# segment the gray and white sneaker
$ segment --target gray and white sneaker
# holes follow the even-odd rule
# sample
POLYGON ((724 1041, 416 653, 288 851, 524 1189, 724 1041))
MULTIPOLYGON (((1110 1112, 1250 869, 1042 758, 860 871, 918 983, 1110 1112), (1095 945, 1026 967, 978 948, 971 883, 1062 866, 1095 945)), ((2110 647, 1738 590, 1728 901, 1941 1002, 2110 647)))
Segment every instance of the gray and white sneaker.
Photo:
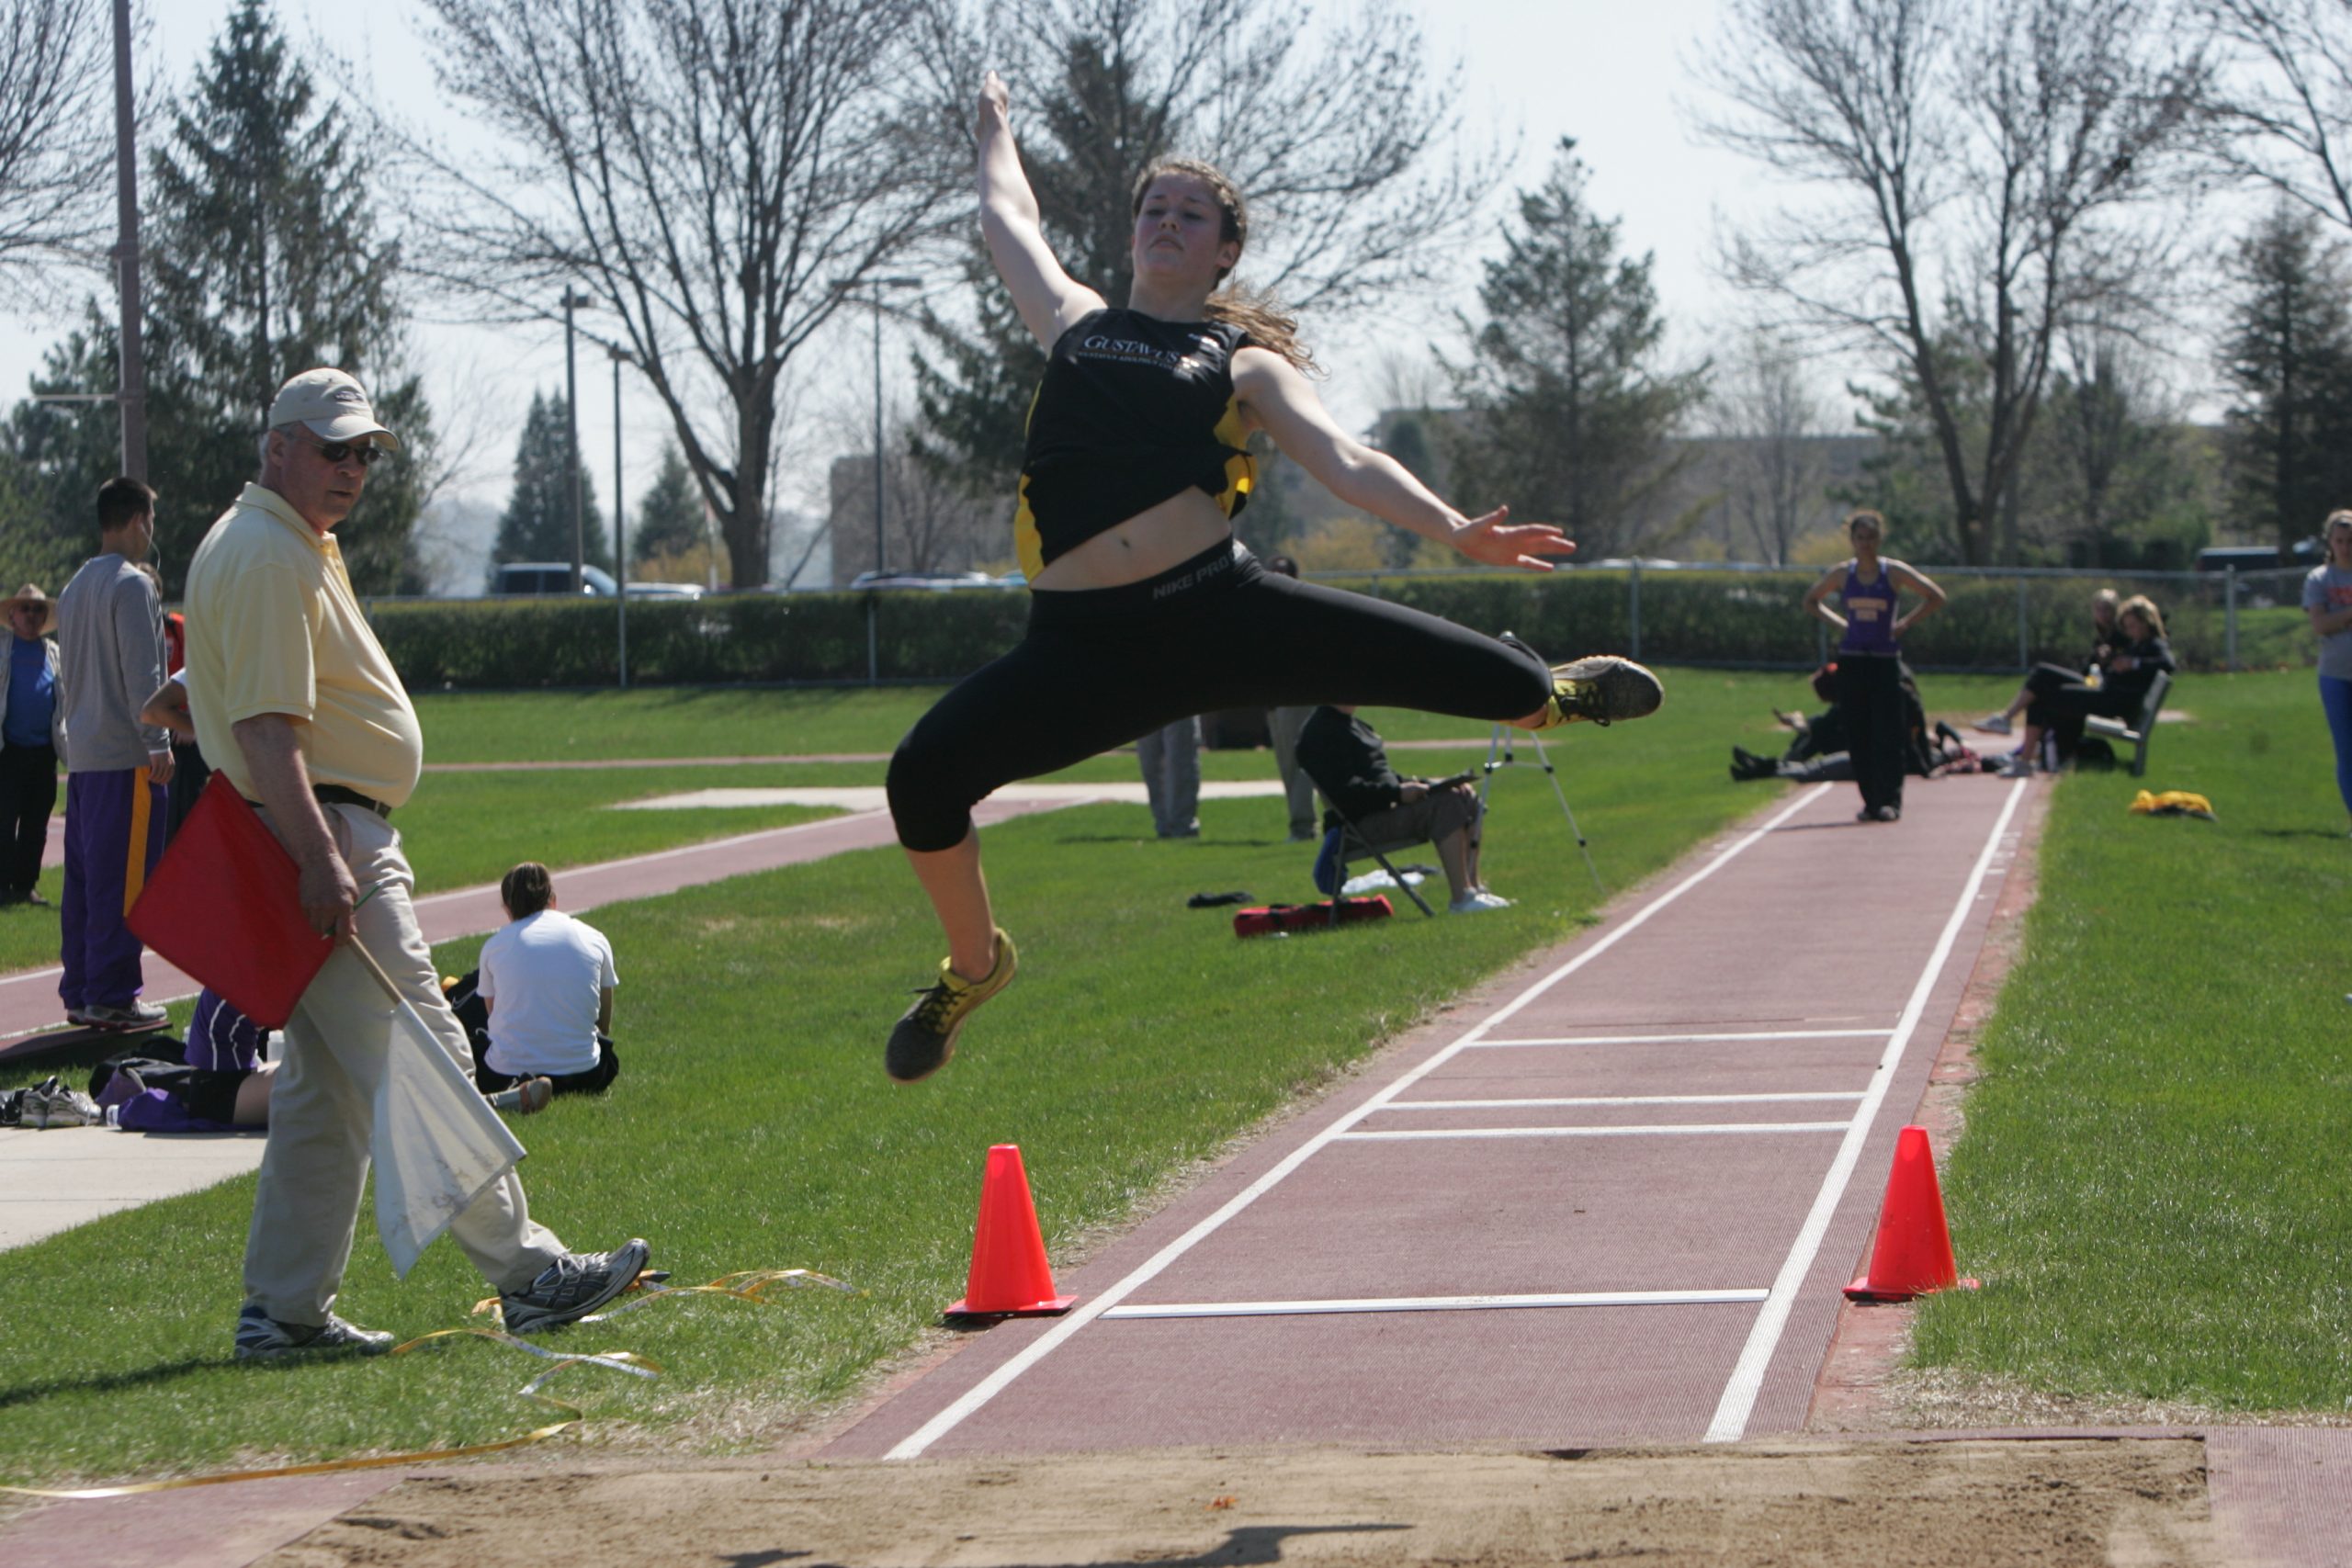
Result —
POLYGON ((530 1334, 569 1323, 591 1314, 627 1289, 635 1280, 650 1258, 650 1245, 642 1239, 633 1238, 613 1252, 597 1254, 566 1253, 546 1268, 525 1292, 502 1294, 501 1306, 506 1330, 514 1335, 530 1334))
POLYGON ((40 1129, 102 1125, 105 1114, 87 1094, 63 1085, 55 1075, 26 1092, 19 1110, 20 1126, 40 1129))
POLYGON ((272 1359, 302 1357, 368 1356, 388 1353, 395 1344, 394 1335, 360 1328, 330 1313, 324 1325, 315 1326, 284 1324, 270 1318, 258 1303, 247 1302, 240 1311, 234 1337, 234 1357, 238 1360, 272 1359))
POLYGON ((99 1004, 86 1006, 75 1013, 69 1012, 69 1019, 89 1028, 109 1031, 127 1031, 152 1028, 164 1023, 167 1015, 164 1008, 134 998, 120 1006, 99 1004))
POLYGON ((1450 913, 1460 914, 1498 910, 1512 907, 1512 901, 1480 888, 1452 900, 1448 906, 1450 913))

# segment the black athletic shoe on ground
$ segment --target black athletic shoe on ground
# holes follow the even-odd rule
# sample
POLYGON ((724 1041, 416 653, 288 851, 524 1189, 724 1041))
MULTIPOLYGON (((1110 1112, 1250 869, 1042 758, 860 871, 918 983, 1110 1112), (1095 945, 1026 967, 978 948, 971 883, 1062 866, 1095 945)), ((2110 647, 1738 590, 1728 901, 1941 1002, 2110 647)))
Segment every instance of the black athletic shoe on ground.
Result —
POLYGON ((389 1352, 395 1344, 394 1335, 360 1328, 330 1313, 325 1324, 317 1327, 282 1324, 271 1319, 258 1303, 247 1302, 239 1313, 234 1339, 234 1357, 238 1360, 376 1355, 389 1352))
POLYGON ((635 1281, 650 1258, 650 1245, 642 1239, 633 1238, 613 1252, 598 1254, 567 1253, 547 1267, 525 1292, 502 1294, 501 1305, 504 1326, 510 1334, 530 1334, 569 1323, 595 1312, 635 1281))
POLYGON ((893 1079, 904 1083, 918 1081, 943 1067, 953 1055, 956 1035, 972 1011, 1012 982, 1018 966, 1017 953, 1010 936, 1000 928, 994 930, 995 963, 987 976, 973 981, 955 972, 948 959, 941 962, 939 982, 918 992, 919 998, 893 1027, 886 1049, 886 1070, 893 1079))

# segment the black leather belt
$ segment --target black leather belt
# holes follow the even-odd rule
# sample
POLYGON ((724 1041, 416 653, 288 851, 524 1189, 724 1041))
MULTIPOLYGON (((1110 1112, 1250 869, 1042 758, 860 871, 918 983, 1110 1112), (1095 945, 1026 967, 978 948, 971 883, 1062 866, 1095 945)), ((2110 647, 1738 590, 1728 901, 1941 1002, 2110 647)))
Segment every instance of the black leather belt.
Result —
POLYGON ((365 809, 388 819, 392 810, 390 806, 347 787, 334 784, 315 784, 311 786, 312 795, 322 804, 350 805, 365 809))

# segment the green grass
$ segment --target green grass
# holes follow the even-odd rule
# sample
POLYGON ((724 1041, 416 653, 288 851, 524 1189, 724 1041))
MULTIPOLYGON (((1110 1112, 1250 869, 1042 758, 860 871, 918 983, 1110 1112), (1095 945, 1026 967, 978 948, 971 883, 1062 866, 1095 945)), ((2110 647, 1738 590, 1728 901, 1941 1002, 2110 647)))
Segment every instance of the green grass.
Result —
MULTIPOLYGON (((828 810, 794 807, 628 811, 604 809, 617 802, 707 787, 879 782, 863 769, 853 781, 837 769, 710 768, 678 773, 642 769, 507 773, 430 773, 395 819, 413 849, 420 893, 492 883, 519 860, 536 859, 557 870, 833 815, 828 810)), ((40 884, 51 907, 23 905, 0 908, 0 972, 55 964, 59 947, 57 900, 62 897, 62 872, 52 867, 40 884)))
POLYGON ((1920 1364, 2018 1380, 2047 1393, 2188 1402, 2230 1410, 2344 1410, 2352 1401, 2352 1193, 2344 1161, 2352 1141, 2352 954, 2344 939, 2344 897, 2352 858, 2312 675, 2296 673, 2188 678, 2178 699, 2199 721, 2160 732, 2147 784, 2207 794, 2220 822, 2146 818, 2125 812, 2136 783, 2119 773, 2064 781, 2041 848, 2039 898, 2026 927, 2024 953, 1977 1052, 1981 1071, 1945 1186, 1963 1271, 1984 1277, 1984 1290, 1937 1296, 1921 1307, 1914 1357, 1920 1364))
MULTIPOLYGON (((650 1387, 587 1371, 567 1374, 618 1438, 690 1449, 769 1441, 910 1343, 962 1286, 984 1149, 1001 1140, 1022 1144, 1056 1256, 1077 1236, 1118 1223, 1186 1162, 1205 1156, 1464 987, 1591 919, 1592 887, 1542 775, 1522 768, 1499 779, 1487 858, 1490 878, 1519 908, 1476 920, 1399 919, 1286 941, 1237 942, 1227 912, 1185 909, 1191 892, 1248 887, 1262 897, 1306 897, 1306 855, 1284 843, 1278 800, 1205 802, 1201 840, 1159 843, 1141 807, 1094 807, 1025 818, 989 833, 990 884, 1025 955, 1023 978, 974 1022, 952 1067, 923 1087, 895 1089, 879 1071, 880 1035, 940 952, 936 928, 896 852, 865 852, 599 911, 624 976, 616 1019, 625 1075, 604 1100, 563 1103, 523 1125, 535 1213, 581 1247, 644 1233, 683 1280, 752 1267, 811 1267, 852 1280, 865 1296, 797 1295, 767 1308, 713 1299, 662 1305, 569 1338, 586 1348, 629 1347, 667 1369, 650 1387)), ((512 1393, 540 1367, 483 1342, 455 1342, 395 1360, 266 1370, 235 1367, 226 1356, 252 1185, 249 1179, 107 1218, 9 1254, 0 1289, 0 1474, 17 1481, 203 1471, 259 1457, 309 1458, 498 1438, 537 1419, 512 1393)), ((1616 731, 1569 730, 1553 750, 1611 887, 1629 886, 1771 793, 1725 781, 1725 748, 1770 739, 1770 707, 1799 700, 1793 677, 1670 675, 1674 700, 1658 718, 1616 731)), ((439 1247, 397 1284, 365 1219, 340 1310, 405 1336, 458 1324, 481 1288, 453 1247, 439 1247)), ((1390 733, 1475 734, 1479 727, 1382 714, 1390 733)), ((470 963, 470 941, 440 951, 445 970, 470 963)), ((445 849, 420 831, 416 863, 430 868, 445 849)), ((1416 752, 1411 764, 1439 772, 1453 754, 1416 752)), ((1954 705, 1994 700, 1994 682, 1954 705)))
POLYGON ((427 756, 432 762, 602 760, 888 752, 938 696, 941 687, 823 688, 820 689, 738 687, 634 689, 548 694, 442 693, 419 697, 416 705, 427 736, 427 756))

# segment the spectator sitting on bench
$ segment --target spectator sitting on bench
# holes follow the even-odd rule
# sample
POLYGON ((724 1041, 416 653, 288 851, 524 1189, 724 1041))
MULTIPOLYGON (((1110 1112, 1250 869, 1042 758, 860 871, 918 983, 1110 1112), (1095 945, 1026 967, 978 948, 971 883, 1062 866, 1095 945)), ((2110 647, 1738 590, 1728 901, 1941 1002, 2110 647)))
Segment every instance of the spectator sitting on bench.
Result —
POLYGON ((2095 671, 2103 675, 2118 649, 2119 596, 2114 589, 2101 587, 2092 599, 2092 649, 2079 670, 2050 663, 2037 664, 2006 708, 1978 722, 1974 728, 1980 732, 2005 736, 2011 733, 2014 721, 2029 707, 2036 696, 2082 680, 2095 671))
POLYGON ((557 1094, 603 1092, 618 1074, 618 1063, 609 1033, 616 975, 611 945, 602 933, 558 909, 549 873, 542 863, 526 862, 512 868, 501 882, 501 898, 511 922, 490 936, 482 949, 474 985, 486 1025, 479 1028, 461 1011, 477 1059, 477 1081, 486 1094, 505 1089, 517 1079, 545 1076, 557 1094))
POLYGON ((2060 767, 2072 761, 2082 739, 2086 720, 2094 715, 2130 720, 2137 718, 2157 674, 2176 669, 2159 610, 2146 596, 2134 596, 2121 604, 2118 617, 2120 647, 2110 657, 2098 679, 2064 682, 2036 694, 2025 712, 2024 744, 2003 769, 2006 777, 2030 775, 2040 760, 2045 735, 2053 740, 2060 767))
POLYGON ((1510 908, 1510 902, 1487 890, 1479 874, 1479 802, 1467 782, 1434 787, 1425 779, 1400 779, 1390 765, 1378 733, 1355 716, 1354 706, 1318 706, 1301 728, 1296 748, 1297 761, 1336 810, 1326 820, 1327 832, 1351 824, 1368 843, 1429 840, 1435 849, 1450 888, 1449 912, 1466 913, 1510 908))

